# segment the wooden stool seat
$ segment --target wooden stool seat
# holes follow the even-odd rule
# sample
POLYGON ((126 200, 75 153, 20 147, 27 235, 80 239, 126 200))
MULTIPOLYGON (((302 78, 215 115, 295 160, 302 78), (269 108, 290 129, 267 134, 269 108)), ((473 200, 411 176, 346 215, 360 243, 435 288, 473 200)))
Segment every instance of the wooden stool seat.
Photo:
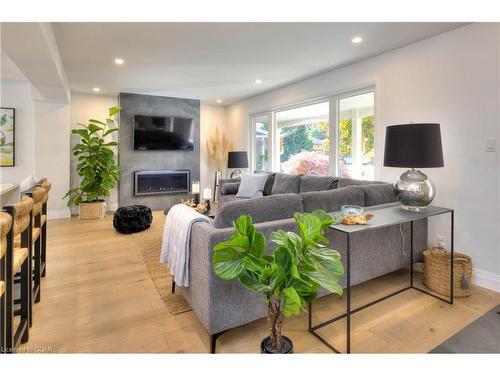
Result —
POLYGON ((4 281, 0 281, 0 297, 3 296, 4 292, 5 294, 6 286, 4 281))
POLYGON ((15 273, 19 272, 25 260, 28 256, 29 253, 28 248, 17 248, 15 249, 14 249, 13 270, 15 273))

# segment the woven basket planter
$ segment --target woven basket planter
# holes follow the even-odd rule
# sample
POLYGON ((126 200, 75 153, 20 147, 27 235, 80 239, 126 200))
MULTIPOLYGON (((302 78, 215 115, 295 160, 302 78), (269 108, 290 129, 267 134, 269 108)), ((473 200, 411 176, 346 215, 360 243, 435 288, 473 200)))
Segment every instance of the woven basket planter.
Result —
POLYGON ((98 201, 96 202, 83 202, 79 204, 79 218, 83 220, 96 219, 101 219, 105 217, 106 211, 106 201, 98 201))
MULTIPOLYGON (((433 291, 445 296, 450 296, 450 280, 451 266, 450 268, 451 253, 442 249, 432 249, 423 251, 424 259, 424 284, 433 291)), ((454 266, 453 270, 454 274, 453 280, 454 290, 454 297, 465 297, 471 295, 472 265, 472 261, 470 257, 464 254, 454 252, 454 266)))

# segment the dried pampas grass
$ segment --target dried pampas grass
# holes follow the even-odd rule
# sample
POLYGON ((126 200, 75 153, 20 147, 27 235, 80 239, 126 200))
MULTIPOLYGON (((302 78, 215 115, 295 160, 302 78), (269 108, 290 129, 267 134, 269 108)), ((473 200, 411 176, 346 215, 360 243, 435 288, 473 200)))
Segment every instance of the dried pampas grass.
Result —
POLYGON ((223 134, 220 135, 218 127, 216 126, 215 133, 207 142, 207 151, 209 159, 218 171, 222 171, 227 162, 228 152, 233 149, 233 145, 231 141, 223 134))

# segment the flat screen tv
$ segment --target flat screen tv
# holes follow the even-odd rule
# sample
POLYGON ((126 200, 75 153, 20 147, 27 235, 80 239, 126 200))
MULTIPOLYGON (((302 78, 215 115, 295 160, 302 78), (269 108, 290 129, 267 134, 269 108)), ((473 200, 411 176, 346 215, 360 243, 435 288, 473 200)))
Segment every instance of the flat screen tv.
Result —
POLYGON ((153 116, 135 115, 134 122, 134 150, 179 150, 192 151, 194 147, 193 137, 194 131, 194 119, 185 117, 163 116, 153 116))

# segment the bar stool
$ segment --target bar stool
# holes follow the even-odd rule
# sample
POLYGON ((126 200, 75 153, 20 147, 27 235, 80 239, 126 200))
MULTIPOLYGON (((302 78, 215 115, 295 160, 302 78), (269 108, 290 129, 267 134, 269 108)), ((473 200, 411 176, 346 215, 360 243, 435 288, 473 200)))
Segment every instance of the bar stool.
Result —
POLYGON ((45 278, 46 272, 46 262, 47 240, 47 204, 49 197, 49 192, 51 188, 52 184, 44 178, 40 186, 45 189, 46 193, 42 201, 41 221, 41 225, 40 230, 41 228, 41 276, 45 278))
POLYGON ((11 216, 4 212, 0 212, 0 353, 4 353, 6 346, 6 276, 6 261, 7 241, 7 237, 10 231, 12 223, 12 219, 11 216))
MULTIPOLYGON (((39 302, 41 298, 41 247, 42 243, 41 226, 42 209, 43 203, 47 201, 47 191, 41 187, 36 186, 25 194, 33 199, 32 220, 32 232, 33 254, 33 285, 32 296, 35 303, 39 302)), ((21 241, 20 236, 17 236, 14 241, 14 247, 20 247, 21 241)))
POLYGON ((6 262, 6 339, 5 351, 11 352, 21 343, 27 342, 29 338, 29 328, 32 323, 32 245, 32 233, 31 229, 33 201, 31 197, 23 196, 22 202, 3 207, 13 219, 13 223, 12 228, 7 235, 6 262), (19 272, 21 279, 21 294, 19 302, 20 308, 18 314, 14 311, 14 275, 19 272), (14 239, 17 235, 21 235, 21 247, 14 248, 14 239), (21 315, 20 316, 20 322, 16 330, 14 327, 14 315, 21 315))

